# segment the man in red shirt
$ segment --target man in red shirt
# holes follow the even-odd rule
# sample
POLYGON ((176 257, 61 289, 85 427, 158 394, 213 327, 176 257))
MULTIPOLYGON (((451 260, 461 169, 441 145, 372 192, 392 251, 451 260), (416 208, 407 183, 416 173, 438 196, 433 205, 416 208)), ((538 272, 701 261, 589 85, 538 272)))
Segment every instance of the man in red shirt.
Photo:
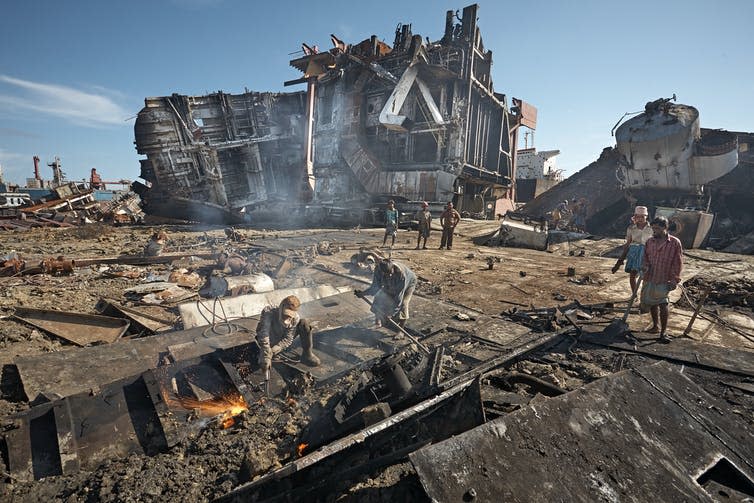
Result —
POLYGON ((669 292, 674 290, 681 281, 680 275, 683 266, 682 257, 682 245, 677 238, 668 234, 668 220, 664 217, 659 216, 654 218, 651 223, 653 235, 645 244, 642 268, 644 283, 641 294, 641 312, 651 312, 653 325, 646 331, 653 333, 660 332, 660 341, 664 343, 670 342, 666 332, 668 313, 669 292))

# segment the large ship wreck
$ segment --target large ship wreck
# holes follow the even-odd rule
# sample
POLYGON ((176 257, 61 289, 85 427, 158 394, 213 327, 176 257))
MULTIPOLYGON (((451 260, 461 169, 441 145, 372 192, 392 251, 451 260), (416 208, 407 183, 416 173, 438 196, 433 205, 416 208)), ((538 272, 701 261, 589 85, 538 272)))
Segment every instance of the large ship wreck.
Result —
POLYGON ((674 96, 647 102, 642 112, 624 115, 614 128, 616 146, 605 149, 596 161, 526 204, 522 211, 531 216, 542 216, 565 200, 572 201, 588 195, 587 227, 589 231, 605 235, 619 235, 623 233, 636 204, 649 207, 651 215, 665 216, 670 220, 672 232, 680 239, 685 248, 713 247, 723 249, 740 238, 747 242, 741 250, 754 249, 752 236, 741 238, 741 234, 754 233, 754 216, 751 212, 754 190, 751 173, 754 134, 700 127, 699 111, 693 106, 677 103, 674 96), (635 116, 621 124, 626 115, 635 116))
POLYGON ((142 198, 145 211, 150 214, 183 219, 210 222, 241 222, 246 207, 278 197, 287 198, 297 193, 294 181, 302 180, 304 125, 302 115, 305 104, 305 93, 282 94, 247 92, 239 96, 218 92, 205 96, 192 97, 180 95, 148 98, 135 123, 135 141, 138 152, 148 157, 141 161, 141 176, 148 184, 134 183, 134 189, 142 198))
POLYGON ((201 221, 237 222, 263 203, 282 201, 313 219, 336 217, 341 221, 363 221, 372 206, 392 197, 399 205, 420 199, 438 203, 452 200, 462 211, 500 213, 513 208, 518 128, 536 128, 536 109, 525 102, 496 92, 491 79, 492 51, 485 49, 477 22, 478 5, 470 5, 459 12, 447 11, 443 37, 435 42, 412 32, 410 24, 398 25, 392 47, 374 36, 352 46, 331 35, 333 48, 326 52, 303 44, 302 55, 289 62, 304 75, 285 85, 307 84, 306 92, 278 93, 247 92, 237 95, 219 92, 204 96, 176 96, 147 98, 135 124, 136 149, 147 158, 141 161, 141 177, 148 183, 135 185, 149 213, 201 221))

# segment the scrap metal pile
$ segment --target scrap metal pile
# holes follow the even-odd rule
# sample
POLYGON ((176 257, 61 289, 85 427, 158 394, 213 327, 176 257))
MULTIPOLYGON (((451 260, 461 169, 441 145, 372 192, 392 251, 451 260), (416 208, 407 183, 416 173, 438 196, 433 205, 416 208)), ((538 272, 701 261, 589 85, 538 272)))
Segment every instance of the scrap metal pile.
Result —
MULTIPOLYGON (((515 276, 528 298, 479 294, 472 296, 438 294, 427 275, 436 262, 454 258, 439 252, 397 252, 419 269, 423 295, 414 298, 407 336, 375 326, 368 305, 350 291, 367 283, 382 252, 371 247, 378 234, 348 231, 298 231, 266 233, 237 228, 192 232, 156 228, 128 247, 142 252, 97 258, 77 255, 69 276, 31 275, 1 278, 14 308, 11 318, 0 318, 5 345, 12 333, 54 338, 47 352, 18 354, 3 368, 3 398, 15 404, 3 420, 7 496, 94 498, 101 501, 179 499, 229 501, 348 500, 491 500, 497 492, 522 500, 534 498, 539 484, 516 482, 545 462, 547 484, 567 488, 569 496, 590 500, 609 490, 641 500, 658 493, 671 500, 679 492, 701 498, 718 491, 749 496, 754 450, 752 379, 754 368, 748 351, 700 342, 709 331, 700 316, 692 337, 661 346, 637 332, 630 337, 605 329, 631 307, 622 302, 581 302, 567 298, 599 286, 600 274, 585 272, 601 258, 515 249, 488 268, 489 256, 468 252, 469 240, 458 243, 466 269, 446 277, 460 286, 461 279, 515 283, 507 271, 511 262, 526 257, 578 264, 563 273, 562 286, 536 295, 537 267, 515 276), (303 366, 298 342, 275 358, 269 377, 258 370, 254 336, 261 309, 291 294, 302 298, 301 314, 314 324, 320 367, 303 366), (77 282, 101 296, 86 312, 69 308, 77 282), (629 481, 609 475, 652 465, 661 457, 664 465, 651 482, 635 473, 629 481), (20 296, 46 284, 46 292, 67 284, 68 298, 20 296), (564 481, 553 464, 564 459, 581 468, 564 481), (481 301, 509 307, 491 312, 461 305, 481 301), (513 478, 501 475, 517 468, 525 472, 513 478), (625 459, 624 443, 638 447, 625 459), (619 434, 621 443, 598 440, 619 434)), ((715 291, 701 317, 712 317, 722 289, 699 280, 689 283, 688 298, 701 304, 700 291, 715 291)))
POLYGON ((96 201, 94 189, 82 189, 75 183, 70 183, 52 189, 52 196, 45 198, 42 202, 32 203, 23 206, 0 209, 0 230, 25 230, 35 227, 69 227, 96 222, 116 224, 132 224, 142 222, 144 214, 138 196, 132 192, 119 194, 110 201, 96 201))

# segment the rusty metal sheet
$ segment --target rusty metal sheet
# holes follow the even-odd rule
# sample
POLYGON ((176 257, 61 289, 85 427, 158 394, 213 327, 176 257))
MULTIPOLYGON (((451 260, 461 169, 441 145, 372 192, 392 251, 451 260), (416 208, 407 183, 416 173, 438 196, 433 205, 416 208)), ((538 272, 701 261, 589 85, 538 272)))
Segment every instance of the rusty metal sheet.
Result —
MULTIPOLYGON (((242 379, 236 367, 248 365, 248 346, 206 355, 147 371, 139 375, 118 380, 97 390, 87 391, 39 405, 16 415, 13 427, 6 435, 10 473, 18 480, 34 480, 48 476, 72 474, 81 469, 92 470, 108 459, 127 457, 131 453, 153 455, 162 452, 182 441, 187 435, 216 421, 238 414, 261 395, 242 379)), ((277 392, 282 392, 285 385, 281 377, 277 392)))
MULTIPOLYGON (((132 453, 154 455, 176 445, 190 433, 208 422, 194 423, 195 407, 200 407, 208 398, 215 405, 217 397, 239 396, 236 404, 245 408, 243 397, 252 396, 238 388, 246 385, 235 370, 234 363, 245 361, 244 352, 218 352, 218 353, 148 371, 138 376, 120 380, 103 387, 98 393, 84 392, 35 407, 17 415, 14 428, 6 436, 11 474, 19 480, 33 480, 55 475, 67 475, 82 469, 92 470, 108 459, 125 457, 132 453)), ((222 408, 211 407, 202 411, 203 417, 212 418, 225 412, 222 408)))
POLYGON ((141 373, 159 366, 172 345, 195 341, 196 348, 191 357, 216 351, 220 347, 226 347, 248 343, 258 321, 253 319, 235 320, 233 324, 239 328, 227 335, 214 335, 205 328, 171 332, 135 339, 122 339, 113 343, 85 348, 74 348, 64 351, 28 356, 19 356, 14 359, 26 394, 32 400, 41 395, 63 397, 91 390, 96 390, 111 382, 141 373))
MULTIPOLYGON (((170 319, 160 316, 156 316, 145 309, 136 309, 123 306, 113 300, 107 299, 100 299, 95 307, 97 311, 106 316, 120 317, 129 319, 133 326, 154 333, 172 330, 175 323, 175 319, 170 319)), ((161 308, 152 307, 151 309, 159 309, 166 316, 171 316, 168 312, 161 308)))
POLYGON ((16 478, 22 480, 34 480, 49 476, 70 474, 82 469, 93 470, 104 460, 116 457, 124 457, 131 453, 155 454, 168 447, 153 401, 160 398, 151 395, 142 376, 119 381, 104 388, 101 393, 92 396, 88 391, 38 406, 20 414, 15 423, 17 427, 6 434, 10 473, 16 478))
POLYGON ((622 337, 608 337, 600 333, 585 333, 581 336, 580 341, 612 348, 618 350, 645 354, 654 357, 687 364, 687 365, 704 367, 747 376, 754 376, 754 352, 744 350, 738 348, 734 349, 703 343, 687 338, 673 338, 671 344, 658 344, 656 337, 650 338, 644 335, 634 334, 634 339, 638 342, 629 341, 622 337))
MULTIPOLYGON (((17 357, 15 361, 27 396, 32 399, 40 394, 66 396, 99 387, 115 380, 138 374, 158 366, 163 358, 170 354, 177 359, 192 358, 224 348, 245 344, 253 339, 257 322, 254 318, 235 319, 228 325, 219 321, 216 326, 201 327, 130 340, 124 339, 111 344, 38 355, 17 357)), ((345 360, 350 368, 388 350, 391 335, 365 336, 365 329, 339 328, 370 316, 365 304, 350 292, 301 304, 301 315, 310 319, 317 333, 315 337, 315 351, 321 351, 323 358, 332 359, 333 369, 323 363, 322 368, 306 368, 314 373, 322 371, 321 378, 345 370, 338 358, 345 357, 345 353, 337 351, 338 340, 353 346, 353 350, 345 360)), ((301 350, 298 341, 287 352, 294 360, 298 359, 301 350)))
POLYGON ((103 316, 69 312, 23 308, 17 308, 14 314, 16 318, 80 346, 84 346, 97 343, 112 343, 121 337, 127 330, 130 324, 128 320, 103 316))
POLYGON ((708 500, 709 496, 701 485, 704 473, 723 457, 752 481, 753 474, 754 433, 744 420, 726 412, 732 407, 711 396, 680 372, 680 368, 664 362, 634 371, 627 371, 599 380, 559 397, 543 400, 453 438, 424 448, 409 455, 427 494, 434 501, 619 501, 625 499, 640 501, 686 501, 708 500))
POLYGON ((531 129, 536 129, 537 119, 537 108, 530 104, 522 100, 513 97, 513 105, 519 108, 520 124, 531 129))

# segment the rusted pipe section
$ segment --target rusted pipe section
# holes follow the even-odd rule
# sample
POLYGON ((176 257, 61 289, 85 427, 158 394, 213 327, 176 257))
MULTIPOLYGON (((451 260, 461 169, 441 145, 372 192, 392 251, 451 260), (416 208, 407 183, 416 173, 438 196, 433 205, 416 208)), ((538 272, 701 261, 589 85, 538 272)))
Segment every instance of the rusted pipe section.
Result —
POLYGON ((546 396, 558 396, 567 392, 567 391, 553 384, 528 374, 513 371, 503 376, 504 380, 509 383, 521 383, 529 385, 537 391, 546 396))
POLYGON ((703 293, 697 304, 693 314, 690 319, 688 324, 682 335, 684 337, 688 337, 691 331, 693 325, 701 310, 711 291, 711 288, 706 288, 703 293))
POLYGON ((317 77, 309 77, 307 81, 307 107, 305 153, 305 170, 306 184, 305 189, 313 194, 315 187, 315 182, 313 166, 313 136, 314 126, 315 104, 315 96, 317 84, 317 77))
POLYGON ((0 276, 14 276, 18 274, 25 269, 25 261, 16 257, 0 262, 0 276))
POLYGON ((48 258, 43 260, 39 265, 46 274, 56 274, 60 273, 65 274, 72 274, 76 265, 74 259, 66 259, 62 256, 55 258, 48 258))

